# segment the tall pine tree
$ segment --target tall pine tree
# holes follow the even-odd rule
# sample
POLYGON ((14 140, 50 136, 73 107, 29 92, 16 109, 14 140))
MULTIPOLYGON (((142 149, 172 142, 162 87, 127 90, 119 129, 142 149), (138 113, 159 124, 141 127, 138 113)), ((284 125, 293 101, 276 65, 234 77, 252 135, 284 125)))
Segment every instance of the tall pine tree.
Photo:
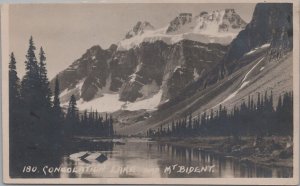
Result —
POLYGON ((66 120, 65 133, 72 135, 70 136, 74 135, 75 132, 77 128, 79 121, 79 115, 77 106, 76 99, 74 95, 73 94, 70 98, 69 104, 66 116, 66 120))
POLYGON ((41 96, 38 92, 39 87, 40 83, 39 78, 39 68, 35 54, 36 49, 34 45, 33 39, 31 36, 29 42, 29 47, 27 52, 25 64, 26 68, 26 72, 23 78, 21 85, 21 96, 25 104, 25 107, 27 107, 28 111, 32 112, 33 111, 38 110, 41 105, 38 101, 35 100, 41 96))
POLYGON ((16 66, 16 61, 14 55, 14 53, 11 53, 10 57, 9 68, 9 104, 12 108, 18 105, 15 104, 18 104, 20 97, 20 80, 17 75, 16 66))
POLYGON ((54 98, 53 101, 53 108, 54 116, 60 120, 60 118, 61 120, 63 116, 62 111, 60 104, 60 100, 59 96, 60 92, 60 88, 58 76, 57 76, 55 80, 54 98))
POLYGON ((19 91, 20 85, 20 81, 17 75, 16 66, 16 61, 13 53, 12 52, 10 56, 9 69, 9 130, 10 160, 10 166, 11 168, 13 164, 17 158, 18 154, 19 154, 20 148, 17 147, 18 143, 18 140, 23 141, 20 137, 20 131, 24 131, 20 129, 20 121, 22 121, 19 110, 20 108, 20 96, 19 91))
POLYGON ((63 126, 64 118, 62 110, 60 104, 60 100, 59 96, 60 92, 59 80, 57 76, 55 80, 55 85, 53 103, 52 112, 53 118, 52 116, 53 121, 50 126, 50 129, 52 129, 54 139, 54 143, 60 143, 61 140, 63 135, 63 126))
POLYGON ((47 76, 46 61, 45 53, 42 47, 40 48, 39 59, 39 73, 40 87, 41 105, 43 105, 45 108, 50 109, 51 105, 51 90, 49 86, 49 81, 47 76))

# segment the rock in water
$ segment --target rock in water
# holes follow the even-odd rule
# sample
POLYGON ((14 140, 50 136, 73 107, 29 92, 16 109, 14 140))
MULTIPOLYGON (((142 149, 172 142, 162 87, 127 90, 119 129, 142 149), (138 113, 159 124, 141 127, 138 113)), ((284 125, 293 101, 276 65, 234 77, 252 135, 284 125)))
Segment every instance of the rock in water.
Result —
POLYGON ((89 161, 95 161, 97 158, 98 157, 103 153, 97 152, 94 152, 90 153, 87 157, 83 158, 89 161))
POLYGON ((82 159, 80 160, 84 159, 90 155, 90 153, 86 153, 78 158, 82 159))
POLYGON ((73 160, 81 159, 81 157, 85 156, 84 159, 86 156, 84 155, 88 154, 89 155, 87 151, 85 151, 76 153, 70 155, 69 158, 73 160))
POLYGON ((102 163, 108 159, 107 156, 103 155, 105 154, 101 154, 95 159, 98 161, 101 163, 102 163))

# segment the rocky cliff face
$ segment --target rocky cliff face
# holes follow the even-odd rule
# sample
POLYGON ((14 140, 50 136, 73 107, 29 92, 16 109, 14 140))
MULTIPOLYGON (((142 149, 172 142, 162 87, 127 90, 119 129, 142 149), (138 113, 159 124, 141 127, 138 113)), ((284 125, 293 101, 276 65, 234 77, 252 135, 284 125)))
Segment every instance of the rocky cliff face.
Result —
POLYGON ((155 94, 161 89, 163 93, 162 100, 167 100, 176 96, 184 87, 202 77, 213 69, 223 57, 226 52, 227 47, 219 44, 204 44, 193 41, 184 40, 172 45, 168 45, 161 41, 157 41, 153 43, 143 43, 138 47, 125 51, 117 51, 114 46, 107 50, 102 50, 99 46, 95 46, 89 49, 81 58, 77 60, 67 69, 58 75, 61 82, 61 90, 66 91, 71 90, 77 87, 76 95, 78 99, 82 98, 85 101, 89 101, 105 93, 119 93, 119 97, 121 101, 126 101, 135 102, 133 101, 149 98, 155 94))
POLYGON ((124 101, 134 101, 137 99, 142 99, 150 96, 147 91, 149 88, 158 90, 162 88, 163 92, 162 101, 175 97, 182 89, 199 78, 210 72, 213 67, 221 60, 225 53, 227 48, 224 46, 217 44, 204 44, 197 42, 187 40, 183 40, 173 45, 168 45, 161 41, 159 41, 152 43, 143 43, 138 47, 134 49, 136 55, 137 63, 134 73, 130 75, 128 80, 125 81, 120 92, 120 99, 124 101))
MULTIPOLYGON (((206 82, 207 76, 213 72, 224 57, 228 49, 227 44, 237 35, 240 30, 244 29, 246 24, 234 10, 230 9, 210 12, 202 12, 198 15, 194 16, 189 13, 182 13, 172 20, 167 27, 156 29, 148 22, 139 22, 125 35, 125 39, 105 50, 98 46, 94 46, 87 50, 84 54, 65 70, 58 74, 61 84, 61 93, 62 102, 67 102, 70 95, 74 94, 77 99, 87 102, 107 94, 119 94, 119 101, 126 102, 135 102, 150 98, 160 93, 162 103, 175 98, 182 93, 183 90, 199 81, 206 82)), ((50 84, 54 86, 54 80, 50 84)), ((204 87, 203 83, 198 85, 204 87)))
POLYGON ((266 3, 259 3, 255 8, 251 22, 246 26, 245 30, 241 31, 238 35, 233 41, 230 45, 229 50, 222 62, 223 65, 221 75, 223 77, 227 74, 231 73, 238 68, 238 62, 241 57, 246 53, 254 49, 267 43, 271 44, 269 53, 271 58, 277 57, 281 56, 283 52, 289 51, 292 47, 292 32, 293 28, 292 23, 292 4, 284 3, 272 3, 274 4, 266 3))
MULTIPOLYGON (((103 88, 106 84, 106 80, 109 74, 109 61, 112 55, 116 48, 116 46, 111 46, 108 50, 104 50, 99 46, 94 46, 89 49, 82 56, 82 57, 73 62, 67 69, 59 73, 58 76, 60 79, 60 85, 62 91, 67 89, 71 90, 75 88, 80 84, 82 84, 81 90, 79 90, 76 93, 77 97, 81 97, 85 100, 89 100, 92 99, 99 89, 103 88)), ((51 80, 51 86, 53 87, 55 81, 51 80)))
MULTIPOLYGON (((163 108, 165 109, 169 106, 174 105, 192 95, 196 92, 204 89, 209 86, 211 86, 224 79, 248 64, 258 59, 257 56, 261 57, 263 56, 270 61, 277 60, 281 58, 287 53, 292 50, 293 45, 292 40, 293 40, 292 11, 292 4, 284 3, 285 4, 277 3, 260 3, 256 5, 252 20, 237 36, 228 47, 228 50, 222 59, 206 74, 200 77, 197 81, 189 83, 185 88, 181 89, 175 98, 168 103, 165 104, 163 108), (251 55, 256 54, 258 55, 251 55), (250 57, 255 56, 257 57, 250 57)), ((207 15, 207 12, 203 12, 199 15, 207 15)), ((226 17, 230 20, 232 16, 222 16, 226 17)))

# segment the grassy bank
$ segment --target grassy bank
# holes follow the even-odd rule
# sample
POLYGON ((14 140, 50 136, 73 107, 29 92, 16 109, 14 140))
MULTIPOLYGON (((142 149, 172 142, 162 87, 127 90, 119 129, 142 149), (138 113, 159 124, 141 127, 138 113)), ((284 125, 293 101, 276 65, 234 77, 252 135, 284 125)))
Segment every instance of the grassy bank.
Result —
POLYGON ((154 140, 160 143, 170 144, 178 146, 188 147, 212 152, 225 156, 231 156, 238 159, 242 162, 251 162, 267 166, 276 166, 293 167, 293 146, 290 141, 289 137, 281 137, 277 136, 275 137, 265 137, 261 139, 257 139, 254 137, 243 137, 239 139, 234 139, 231 137, 186 137, 182 138, 178 137, 171 137, 155 138, 154 140))

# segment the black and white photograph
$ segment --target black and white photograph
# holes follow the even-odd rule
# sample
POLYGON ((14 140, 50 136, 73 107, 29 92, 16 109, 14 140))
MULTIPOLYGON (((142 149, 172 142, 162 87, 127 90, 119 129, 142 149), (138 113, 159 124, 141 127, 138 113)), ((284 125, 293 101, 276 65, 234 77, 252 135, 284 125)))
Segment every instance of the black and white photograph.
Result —
POLYGON ((223 0, 219 2, 196 1, 143 2, 61 3, 43 3, 5 4, 1 10, 2 74, 2 114, 4 162, 4 183, 105 184, 259 184, 298 184, 299 174, 299 32, 299 4, 294 1, 238 1, 234 2, 223 0))

